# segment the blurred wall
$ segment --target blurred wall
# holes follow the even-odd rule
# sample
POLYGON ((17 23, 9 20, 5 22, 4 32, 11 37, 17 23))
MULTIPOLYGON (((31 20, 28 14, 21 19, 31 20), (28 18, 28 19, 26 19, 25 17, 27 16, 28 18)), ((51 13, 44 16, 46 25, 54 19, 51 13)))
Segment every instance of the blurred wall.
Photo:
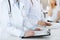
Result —
POLYGON ((46 7, 48 4, 48 0, 41 0, 41 2, 43 6, 44 9, 46 9, 46 7))

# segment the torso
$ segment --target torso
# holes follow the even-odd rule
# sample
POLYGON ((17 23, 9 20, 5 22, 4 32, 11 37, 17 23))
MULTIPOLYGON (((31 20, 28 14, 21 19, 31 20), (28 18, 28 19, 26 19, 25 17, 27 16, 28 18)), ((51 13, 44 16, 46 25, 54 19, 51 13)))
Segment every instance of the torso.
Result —
POLYGON ((39 0, 32 0, 33 4, 31 2, 32 6, 31 4, 31 9, 29 15, 30 21, 31 19, 33 23, 35 23, 39 20, 42 19, 42 15, 40 14, 42 14, 41 9, 42 11, 41 6, 39 0))
POLYGON ((51 21, 55 21, 58 16, 59 7, 57 6, 53 9, 52 10, 52 16, 50 18, 53 20, 51 21))

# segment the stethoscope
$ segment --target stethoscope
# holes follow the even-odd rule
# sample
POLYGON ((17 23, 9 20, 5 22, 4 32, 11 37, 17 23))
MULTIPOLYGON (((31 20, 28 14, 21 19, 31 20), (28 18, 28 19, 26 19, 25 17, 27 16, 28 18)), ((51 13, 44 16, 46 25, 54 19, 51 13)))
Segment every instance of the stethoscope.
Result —
POLYGON ((18 1, 14 1, 15 5, 16 4, 19 9, 20 9, 20 4, 19 0, 18 1))
POLYGON ((9 16, 9 26, 12 26, 11 22, 12 12, 11 14, 12 9, 11 11, 11 5, 10 0, 8 0, 9 8, 8 14, 9 16))
MULTIPOLYGON (((9 16, 9 26, 12 26, 11 22, 12 14, 12 9, 10 0, 8 0, 9 8, 8 14, 9 16)), ((18 9, 19 7, 19 2, 17 3, 18 5, 18 9)), ((14 6, 14 5, 13 4, 13 6, 14 6)))
POLYGON ((35 1, 35 3, 39 1, 37 0, 30 0, 32 6, 33 6, 35 1))

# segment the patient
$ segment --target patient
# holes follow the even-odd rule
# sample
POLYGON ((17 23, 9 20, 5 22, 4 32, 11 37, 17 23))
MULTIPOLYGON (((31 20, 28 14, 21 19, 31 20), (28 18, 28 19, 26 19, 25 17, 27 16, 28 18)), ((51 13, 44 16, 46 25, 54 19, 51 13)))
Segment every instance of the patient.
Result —
POLYGON ((59 22, 60 20, 60 7, 58 3, 60 1, 54 0, 49 0, 48 12, 48 20, 56 22, 59 22))

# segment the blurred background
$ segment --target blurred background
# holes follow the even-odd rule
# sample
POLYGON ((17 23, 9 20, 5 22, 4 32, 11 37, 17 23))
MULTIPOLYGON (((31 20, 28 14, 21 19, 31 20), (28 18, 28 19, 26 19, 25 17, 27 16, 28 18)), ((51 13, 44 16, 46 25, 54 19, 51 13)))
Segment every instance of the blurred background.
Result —
MULTIPOLYGON (((43 6, 44 10, 48 4, 48 0, 41 0, 41 2, 43 6)), ((60 0, 59 0, 59 4, 60 4, 60 0)))

